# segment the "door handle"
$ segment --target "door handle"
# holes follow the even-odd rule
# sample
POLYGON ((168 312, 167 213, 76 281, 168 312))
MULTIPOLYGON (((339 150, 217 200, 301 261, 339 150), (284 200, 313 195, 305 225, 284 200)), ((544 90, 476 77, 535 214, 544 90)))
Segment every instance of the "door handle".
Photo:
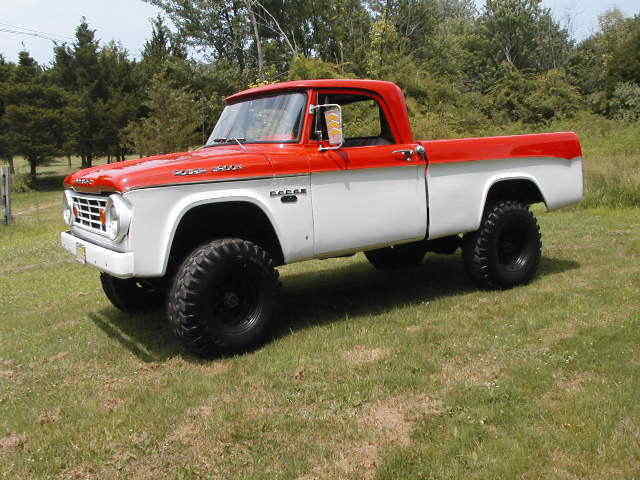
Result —
POLYGON ((404 149, 396 150, 391 153, 396 154, 400 153, 404 155, 406 161, 413 161, 413 155, 416 154, 422 157, 427 162, 427 156, 426 149, 422 145, 418 145, 415 150, 409 149, 404 149))
POLYGON ((396 154, 402 154, 405 156, 405 160, 407 161, 411 161, 414 153, 414 151, 410 149, 399 149, 401 150, 396 150, 391 153, 396 154))

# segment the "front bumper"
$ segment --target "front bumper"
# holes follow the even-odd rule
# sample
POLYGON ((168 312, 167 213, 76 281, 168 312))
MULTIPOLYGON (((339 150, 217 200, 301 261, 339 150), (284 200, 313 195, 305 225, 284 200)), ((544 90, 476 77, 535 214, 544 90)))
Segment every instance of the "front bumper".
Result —
POLYGON ((130 252, 126 253, 116 252, 81 239, 72 235, 68 231, 61 233, 61 243, 64 249, 74 256, 81 263, 88 264, 94 266, 100 270, 113 276, 121 278, 130 278, 134 276, 134 254, 130 252))

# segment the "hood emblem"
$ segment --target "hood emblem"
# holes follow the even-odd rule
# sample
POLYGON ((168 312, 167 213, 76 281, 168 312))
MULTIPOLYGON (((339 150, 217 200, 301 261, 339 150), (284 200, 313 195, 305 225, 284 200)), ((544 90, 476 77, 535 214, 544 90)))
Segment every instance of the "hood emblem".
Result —
MULTIPOLYGON (((174 175, 179 176, 187 176, 204 174, 209 172, 208 169, 202 168, 198 168, 194 169, 182 169, 174 171, 174 175)), ((221 172, 241 170, 241 169, 246 168, 242 165, 222 165, 214 167, 210 171, 211 172, 221 172)))
POLYGON ((88 185, 93 183, 95 181, 92 179, 85 178, 76 179, 74 183, 84 185, 88 185))

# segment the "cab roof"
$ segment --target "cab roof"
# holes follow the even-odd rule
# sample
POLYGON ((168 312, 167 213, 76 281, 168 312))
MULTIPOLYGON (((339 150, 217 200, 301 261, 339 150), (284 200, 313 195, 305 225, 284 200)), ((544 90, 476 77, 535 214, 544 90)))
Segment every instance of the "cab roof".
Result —
POLYGON ((240 92, 232 95, 226 98, 226 103, 232 103, 245 98, 286 91, 305 90, 311 88, 321 89, 332 88, 345 88, 372 91, 383 96, 392 93, 397 95, 400 91, 399 87, 395 84, 391 82, 375 80, 355 79, 319 79, 315 80, 299 80, 272 84, 249 89, 240 92))
POLYGON ((289 91, 302 91, 310 89, 348 89, 372 92, 380 97, 384 105, 387 116, 387 120, 394 133, 397 143, 410 143, 414 141, 413 134, 409 121, 407 108, 403 92, 400 87, 391 82, 375 80, 353 79, 320 79, 318 80, 300 80, 273 84, 250 89, 229 96, 225 101, 229 104, 249 98, 289 91))

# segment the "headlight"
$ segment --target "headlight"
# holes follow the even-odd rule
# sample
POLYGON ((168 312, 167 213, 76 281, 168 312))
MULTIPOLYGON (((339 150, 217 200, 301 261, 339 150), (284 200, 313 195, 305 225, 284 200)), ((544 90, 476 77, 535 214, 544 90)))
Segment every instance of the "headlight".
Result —
POLYGON ((119 195, 115 194, 110 196, 104 209, 100 216, 100 220, 105 227, 106 236, 110 239, 116 242, 122 241, 128 232, 131 221, 132 214, 130 204, 119 195))
POLYGON ((63 220, 68 226, 72 226, 74 220, 73 209, 73 201, 68 191, 65 190, 63 193, 63 220))

